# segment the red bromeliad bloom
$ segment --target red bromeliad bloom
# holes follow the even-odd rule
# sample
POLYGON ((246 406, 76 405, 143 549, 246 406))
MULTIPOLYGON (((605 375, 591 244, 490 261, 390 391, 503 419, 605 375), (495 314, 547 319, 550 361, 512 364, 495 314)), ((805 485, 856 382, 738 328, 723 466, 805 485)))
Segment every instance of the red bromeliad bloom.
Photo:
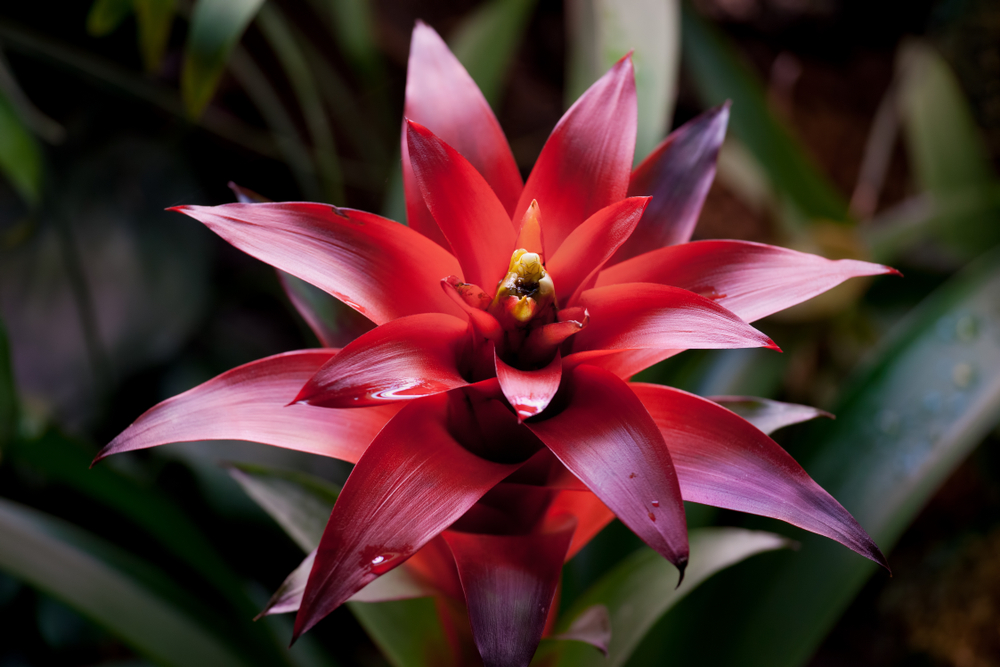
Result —
POLYGON ((327 291, 378 325, 343 348, 293 351, 244 365, 153 408, 103 450, 100 456, 184 440, 243 439, 334 457, 356 464, 330 516, 303 589, 285 590, 269 611, 297 610, 296 637, 352 596, 370 600, 404 595, 366 586, 397 566, 434 591, 459 646, 464 631, 487 665, 528 665, 550 616, 561 566, 615 516, 683 572, 689 549, 682 499, 772 517, 829 537, 884 566, 882 553, 855 520, 764 433, 715 402, 668 387, 627 382, 633 374, 683 349, 770 347, 774 343, 748 323, 817 295, 850 277, 890 273, 888 267, 852 260, 835 261, 776 247, 737 241, 687 242, 712 179, 729 107, 715 108, 675 131, 633 172, 636 102, 632 63, 626 56, 578 100, 557 125, 524 185, 499 124, 472 80, 433 30, 418 23, 411 44, 402 145, 408 227, 365 212, 312 203, 239 203, 213 207, 179 206, 238 248, 327 291))

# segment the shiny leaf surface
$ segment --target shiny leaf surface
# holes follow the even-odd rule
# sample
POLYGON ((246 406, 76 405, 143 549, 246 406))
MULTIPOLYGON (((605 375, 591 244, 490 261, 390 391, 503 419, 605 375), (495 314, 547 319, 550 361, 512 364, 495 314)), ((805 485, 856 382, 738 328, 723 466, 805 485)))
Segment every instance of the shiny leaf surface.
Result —
POLYGON ((580 304, 588 310, 591 319, 588 325, 573 337, 573 351, 655 348, 662 350, 689 349, 720 349, 750 347, 776 347, 769 338, 717 303, 681 288, 643 283, 628 283, 587 290, 581 297, 580 304))
POLYGON ((347 408, 379 405, 394 401, 414 399, 442 392, 468 384, 461 373, 468 340, 468 322, 449 315, 429 313, 396 319, 361 336, 324 364, 302 388, 294 401, 329 408, 347 408))
POLYGON ((631 383, 630 387, 646 407, 659 429, 674 461, 684 500, 777 518, 835 540, 888 569, 885 558, 860 525, 833 497, 817 485, 781 447, 746 421, 709 400, 665 386, 631 383))
POLYGON ((645 282, 676 286, 708 297, 749 323, 812 298, 853 277, 899 273, 889 267, 855 260, 834 260, 775 246, 743 241, 707 240, 667 247, 635 257, 605 270, 598 278, 598 286, 626 283, 645 282))
POLYGON ((407 121, 407 140, 409 159, 425 203, 461 265, 467 282, 482 286, 496 285, 506 272, 515 239, 515 233, 508 213, 489 185, 470 162, 456 150, 431 133, 428 129, 412 121, 407 121))
POLYGON ((547 252, 553 254, 573 229, 599 210, 625 197, 632 165, 636 132, 636 103, 634 74, 631 60, 626 57, 621 60, 579 98, 556 125, 537 160, 521 195, 513 219, 519 221, 533 200, 537 200, 541 213, 543 233, 547 252))
POLYGON ((350 462, 358 460, 371 440, 399 408, 389 405, 358 409, 337 410, 303 405, 289 405, 301 387, 335 352, 330 350, 283 353, 238 367, 184 393, 162 402, 145 413, 100 452, 96 460, 112 454, 175 442, 220 439, 248 440, 337 458, 350 462))
POLYGON ((527 425, 571 472, 588 486, 616 516, 649 545, 683 570, 688 558, 687 538, 680 487, 671 457, 659 431, 640 401, 623 381, 603 370, 581 365, 566 376, 565 384, 565 408, 552 417, 527 425))
POLYGON ((613 264, 658 248, 688 242, 694 229, 716 172, 716 162, 729 120, 729 104, 723 104, 704 113, 672 132, 632 173, 628 192, 630 196, 651 195, 652 199, 636 229, 612 259, 613 264))
POLYGON ((440 289, 438 281, 449 274, 460 275, 459 265, 449 253, 411 229, 370 213, 311 203, 273 203, 245 204, 237 203, 214 207, 184 206, 174 209, 197 219, 241 250, 326 291, 378 324, 406 315, 424 312, 445 312, 461 316, 461 312, 440 289))

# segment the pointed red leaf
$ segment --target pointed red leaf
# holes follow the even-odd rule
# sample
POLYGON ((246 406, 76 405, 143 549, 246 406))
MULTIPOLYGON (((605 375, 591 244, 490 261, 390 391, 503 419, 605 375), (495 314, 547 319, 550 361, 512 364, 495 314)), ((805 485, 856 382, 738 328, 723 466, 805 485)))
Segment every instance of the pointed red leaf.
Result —
POLYGON ((280 354, 243 365, 151 408, 102 450, 95 461, 112 454, 176 442, 223 439, 252 441, 356 462, 372 439, 401 406, 390 405, 348 410, 325 409, 304 405, 288 405, 305 382, 326 362, 334 356, 335 350, 306 350, 280 354))
POLYGON ((541 210, 544 239, 549 253, 554 253, 572 230, 597 211, 625 197, 633 161, 637 122, 637 108, 633 67, 630 57, 626 56, 585 92, 564 115, 554 129, 535 164, 519 200, 514 219, 519 220, 532 201, 537 200, 541 210))
POLYGON ((408 403, 381 431, 358 462, 342 489, 323 535, 295 624, 294 637, 299 636, 375 578, 399 565, 458 518, 491 488, 516 469, 516 465, 494 463, 473 455, 454 439, 445 425, 449 397, 440 394, 408 403))
POLYGON ((483 286, 487 290, 493 289, 506 272, 516 237, 509 215, 488 184, 469 162, 454 149, 424 127, 412 121, 407 121, 407 136, 410 161, 426 204, 462 266, 466 282, 483 286))
POLYGON ((780 519, 809 531, 831 538, 885 567, 885 558, 865 531, 839 503, 809 477, 807 473, 777 444, 748 422, 709 400, 665 386, 634 383, 629 385, 649 411, 668 446, 675 464, 684 500, 780 519))
POLYGON ((631 237, 627 240, 611 262, 613 264, 657 248, 688 242, 715 174, 718 152, 724 138, 729 117, 729 102, 704 113, 681 126, 669 135, 632 173, 628 191, 629 196, 652 195, 652 201, 631 237))
POLYGON ((468 323, 458 318, 438 313, 427 313, 401 318, 382 325, 356 339, 316 372, 301 389, 294 401, 330 408, 345 408, 382 404, 388 401, 410 400, 442 392, 468 384, 461 372, 469 340, 468 323))
POLYGON ((514 368, 506 364, 496 355, 494 351, 496 374, 505 397, 515 409, 519 422, 541 413, 549 404, 559 388, 561 377, 561 359, 558 352, 549 364, 540 369, 527 371, 514 368))
POLYGON ((546 269, 553 278, 559 303, 562 308, 573 306, 581 291, 593 287, 592 281, 604 264, 626 240, 635 228, 650 201, 648 197, 632 197, 614 203, 596 212, 569 234, 552 257, 546 261, 546 269))
POLYGON ((412 34, 408 67, 404 116, 423 125, 466 158, 492 188, 510 218, 522 190, 521 176, 502 129, 484 97, 471 77, 435 31, 421 21, 417 21, 412 34))
POLYGON ((662 350, 681 349, 721 349, 755 347, 775 348, 773 341, 715 302, 681 288, 643 283, 631 283, 591 289, 583 293, 580 301, 590 314, 590 324, 573 337, 573 351, 653 348, 662 350))
POLYGON ((565 515, 540 532, 523 535, 484 535, 446 531, 444 537, 453 552, 465 595, 474 638, 485 667, 527 667, 539 643, 560 577, 563 561, 575 527, 573 518, 565 515))
POLYGON ((277 203, 241 204, 237 203, 213 207, 183 206, 172 209, 197 219, 240 250, 323 289, 378 324, 407 315, 426 312, 439 312, 461 315, 461 310, 442 293, 437 283, 442 277, 459 273, 459 264, 446 250, 405 226, 369 213, 314 203, 277 203))
POLYGON ((604 370, 580 365, 564 380, 565 398, 562 393, 556 400, 566 403, 564 409, 552 417, 527 425, 571 472, 575 474, 615 515, 652 548, 676 565, 682 573, 688 557, 686 525, 680 490, 670 454, 656 425, 639 400, 623 381, 604 370))
POLYGON ((640 255, 602 271, 597 282, 598 287, 623 283, 644 282, 676 286, 710 297, 748 323, 802 302, 830 289, 852 277, 899 273, 890 267, 854 260, 833 260, 784 248, 744 241, 722 240, 706 240, 667 247, 640 255))
POLYGON ((822 410, 809 406, 781 402, 763 398, 744 396, 711 396, 710 400, 735 413, 755 426, 764 433, 769 435, 775 431, 784 427, 822 417, 833 419, 834 415, 822 410))

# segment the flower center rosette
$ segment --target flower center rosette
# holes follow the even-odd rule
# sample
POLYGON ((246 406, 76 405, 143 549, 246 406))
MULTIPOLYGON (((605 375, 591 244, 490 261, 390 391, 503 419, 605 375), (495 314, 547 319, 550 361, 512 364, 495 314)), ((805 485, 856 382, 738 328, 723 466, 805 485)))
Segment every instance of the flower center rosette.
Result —
POLYGON ((689 558, 683 500, 774 517, 838 541, 884 566, 884 557, 858 523, 767 435, 717 403, 669 387, 629 382, 633 374, 684 349, 777 347, 748 323, 808 299, 851 277, 891 273, 888 267, 852 260, 836 261, 752 242, 688 241, 711 181, 728 117, 728 104, 709 111, 676 130, 633 172, 636 102, 632 63, 626 56, 565 112, 524 184, 500 126, 472 80, 433 30, 419 23, 413 31, 401 142, 408 227, 366 212, 313 203, 253 203, 178 207, 238 248, 324 290, 378 325, 343 347, 291 352, 246 364, 151 409, 104 449, 99 456, 185 440, 244 439, 337 458, 356 464, 334 507, 304 587, 272 602, 269 611, 296 611, 296 638, 349 598, 392 599, 369 585, 399 568, 438 597, 459 657, 472 642, 486 665, 527 665, 551 620, 561 566, 615 516, 682 572, 689 558))

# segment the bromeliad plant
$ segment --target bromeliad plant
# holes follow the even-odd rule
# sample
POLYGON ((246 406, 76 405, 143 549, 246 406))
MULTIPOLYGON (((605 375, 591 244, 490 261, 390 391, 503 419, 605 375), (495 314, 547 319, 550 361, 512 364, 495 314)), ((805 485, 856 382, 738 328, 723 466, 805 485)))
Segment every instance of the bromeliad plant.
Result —
POLYGON ((402 595, 372 582, 399 567, 436 595, 459 657, 472 641, 486 665, 527 665, 550 622, 561 566, 615 516, 683 573, 689 556, 682 499, 772 517, 831 538, 884 566, 886 559, 858 523, 768 436, 720 404, 668 387, 628 382, 635 373, 682 350, 777 346, 748 323, 817 295, 850 277, 892 273, 888 267, 852 260, 834 261, 781 248, 739 241, 688 241, 712 178, 729 108, 715 108, 674 132, 633 172, 636 102, 632 62, 625 56, 569 109, 553 132, 524 184, 499 124, 475 84, 434 31, 418 23, 411 44, 402 145, 408 227, 365 212, 316 203, 244 203, 175 209, 199 220, 239 249, 324 289, 378 325, 343 348, 289 352, 241 366, 151 409, 104 449, 98 457, 177 441, 243 438, 356 463, 336 503, 303 586, 288 585, 267 611, 297 611, 295 638, 357 593, 369 600, 402 595))

